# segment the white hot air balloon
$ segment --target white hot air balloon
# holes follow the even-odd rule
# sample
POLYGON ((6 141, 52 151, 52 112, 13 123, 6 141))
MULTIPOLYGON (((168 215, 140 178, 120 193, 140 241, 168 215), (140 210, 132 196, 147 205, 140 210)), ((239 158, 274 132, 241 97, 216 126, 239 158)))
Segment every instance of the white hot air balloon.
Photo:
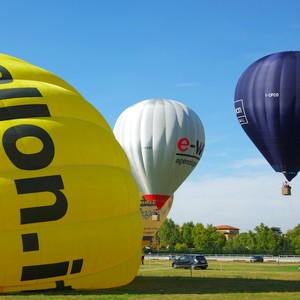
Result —
POLYGON ((130 162, 133 175, 135 178, 140 191, 144 196, 147 201, 154 201, 159 210, 164 204, 185 180, 193 170, 200 160, 204 149, 205 141, 204 129, 201 121, 195 112, 183 104, 173 100, 163 99, 150 99, 139 102, 123 111, 117 120, 114 129, 114 134, 126 153, 130 162))

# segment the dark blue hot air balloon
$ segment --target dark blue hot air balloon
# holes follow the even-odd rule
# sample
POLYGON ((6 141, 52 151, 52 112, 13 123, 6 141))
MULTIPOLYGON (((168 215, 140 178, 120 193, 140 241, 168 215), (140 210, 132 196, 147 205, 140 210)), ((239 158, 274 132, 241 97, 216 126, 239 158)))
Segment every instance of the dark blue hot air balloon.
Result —
POLYGON ((237 84, 235 92, 235 108, 238 120, 246 133, 276 172, 282 172, 288 181, 292 180, 300 170, 300 51, 289 51, 272 54, 262 58, 250 65, 241 76, 237 84))

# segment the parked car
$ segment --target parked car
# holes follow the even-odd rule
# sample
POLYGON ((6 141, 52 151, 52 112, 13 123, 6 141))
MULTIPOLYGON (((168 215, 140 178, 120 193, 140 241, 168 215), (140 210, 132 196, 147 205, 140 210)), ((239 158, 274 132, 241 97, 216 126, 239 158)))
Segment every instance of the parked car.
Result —
POLYGON ((174 255, 169 255, 168 258, 168 260, 172 260, 172 261, 176 259, 176 256, 174 255))
POLYGON ((205 269, 209 266, 208 265, 207 261, 204 255, 196 254, 185 254, 176 259, 172 262, 172 267, 175 268, 182 268, 201 269, 205 269))
POLYGON ((264 261, 263 256, 257 255, 255 255, 250 258, 250 262, 263 262, 264 261))

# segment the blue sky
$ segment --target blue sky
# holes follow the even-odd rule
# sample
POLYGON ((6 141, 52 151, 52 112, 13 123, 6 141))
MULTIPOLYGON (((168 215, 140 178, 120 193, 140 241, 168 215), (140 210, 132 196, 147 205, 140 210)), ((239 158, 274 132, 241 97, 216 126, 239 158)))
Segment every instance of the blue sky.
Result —
POLYGON ((11 0, 1 3, 1 53, 12 55, 55 73, 74 87, 101 112, 112 128, 121 112, 129 106, 142 100, 156 97, 176 100, 185 104, 194 110, 202 120, 206 134, 206 147, 200 164, 176 192, 173 206, 169 216, 178 224, 188 221, 217 225, 227 224, 237 227, 244 231, 251 230, 262 222, 269 227, 276 226, 285 231, 294 227, 300 222, 300 175, 292 181, 292 197, 281 196, 282 175, 274 172, 247 137, 236 119, 233 106, 235 86, 242 72, 254 61, 271 53, 289 50, 300 50, 300 21, 299 16, 300 4, 299 0, 255 0, 251 1, 233 0, 224 1, 186 0, 55 0, 49 1, 27 0, 11 0))

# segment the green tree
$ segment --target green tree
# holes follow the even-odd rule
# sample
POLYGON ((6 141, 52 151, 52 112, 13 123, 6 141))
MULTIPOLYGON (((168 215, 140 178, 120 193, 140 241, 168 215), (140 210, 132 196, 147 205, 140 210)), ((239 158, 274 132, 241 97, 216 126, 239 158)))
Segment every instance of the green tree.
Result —
POLYGON ((284 237, 280 228, 278 227, 274 227, 270 228, 262 223, 253 229, 256 232, 249 231, 247 234, 246 246, 249 251, 249 253, 264 254, 277 255, 290 252, 286 238, 284 237))
POLYGON ((251 231, 248 231, 246 235, 247 239, 245 242, 247 243, 245 244, 249 252, 250 253, 254 253, 252 254, 256 253, 256 237, 255 233, 250 230, 251 231))
POLYGON ((206 229, 201 223, 198 223, 194 228, 192 232, 192 233, 194 244, 197 250, 203 253, 222 253, 223 248, 226 244, 226 240, 225 236, 221 233, 217 231, 217 230, 213 225, 209 224, 206 229))
POLYGON ((229 254, 231 253, 240 254, 245 254, 249 253, 249 249, 248 249, 247 245, 249 238, 249 237, 248 233, 240 233, 231 239, 227 240, 226 244, 224 248, 224 251, 229 254))
POLYGON ((254 230, 256 231, 255 238, 255 252, 258 253, 267 253, 269 238, 270 240, 269 231, 270 229, 262 223, 260 225, 255 227, 254 230))
POLYGON ((300 254, 300 224, 293 229, 288 231, 286 235, 284 235, 279 227, 272 227, 270 228, 262 223, 254 228, 254 231, 250 231, 236 235, 233 239, 226 240, 225 236, 216 230, 214 226, 210 224, 205 228, 203 224, 197 223, 195 226, 193 222, 187 222, 182 225, 182 227, 174 223, 173 219, 166 219, 159 230, 157 235, 158 235, 156 248, 165 247, 172 251, 174 249, 179 252, 184 252, 195 247, 199 253, 218 253, 255 254, 270 254, 274 255, 287 254, 300 254))
POLYGON ((282 235, 282 232, 280 227, 272 227, 270 228, 275 234, 279 235, 282 235))
POLYGON ((195 226, 193 222, 192 221, 190 222, 184 223, 181 228, 182 241, 187 245, 187 248, 193 248, 194 246, 192 235, 192 232, 195 226))
POLYGON ((193 243, 196 249, 201 252, 204 253, 205 253, 206 247, 205 232, 205 228, 203 224, 199 223, 197 223, 193 229, 192 231, 192 235, 193 243))
POLYGON ((286 235, 288 240, 289 245, 294 253, 295 254, 300 255, 300 224, 298 224, 293 230, 289 230, 286 235))
POLYGON ((174 247, 176 243, 180 241, 179 226, 180 225, 175 224, 173 220, 168 218, 163 222, 158 232, 158 236, 160 240, 161 245, 171 250, 174 250, 174 247))
POLYGON ((176 252, 185 252, 189 249, 186 243, 176 243, 174 249, 176 252))
POLYGON ((281 229, 278 227, 274 227, 270 228, 262 223, 260 225, 255 227, 256 235, 256 253, 264 253, 268 254, 277 255, 282 254, 284 250, 283 245, 285 244, 283 240, 285 239, 282 235, 281 229))

